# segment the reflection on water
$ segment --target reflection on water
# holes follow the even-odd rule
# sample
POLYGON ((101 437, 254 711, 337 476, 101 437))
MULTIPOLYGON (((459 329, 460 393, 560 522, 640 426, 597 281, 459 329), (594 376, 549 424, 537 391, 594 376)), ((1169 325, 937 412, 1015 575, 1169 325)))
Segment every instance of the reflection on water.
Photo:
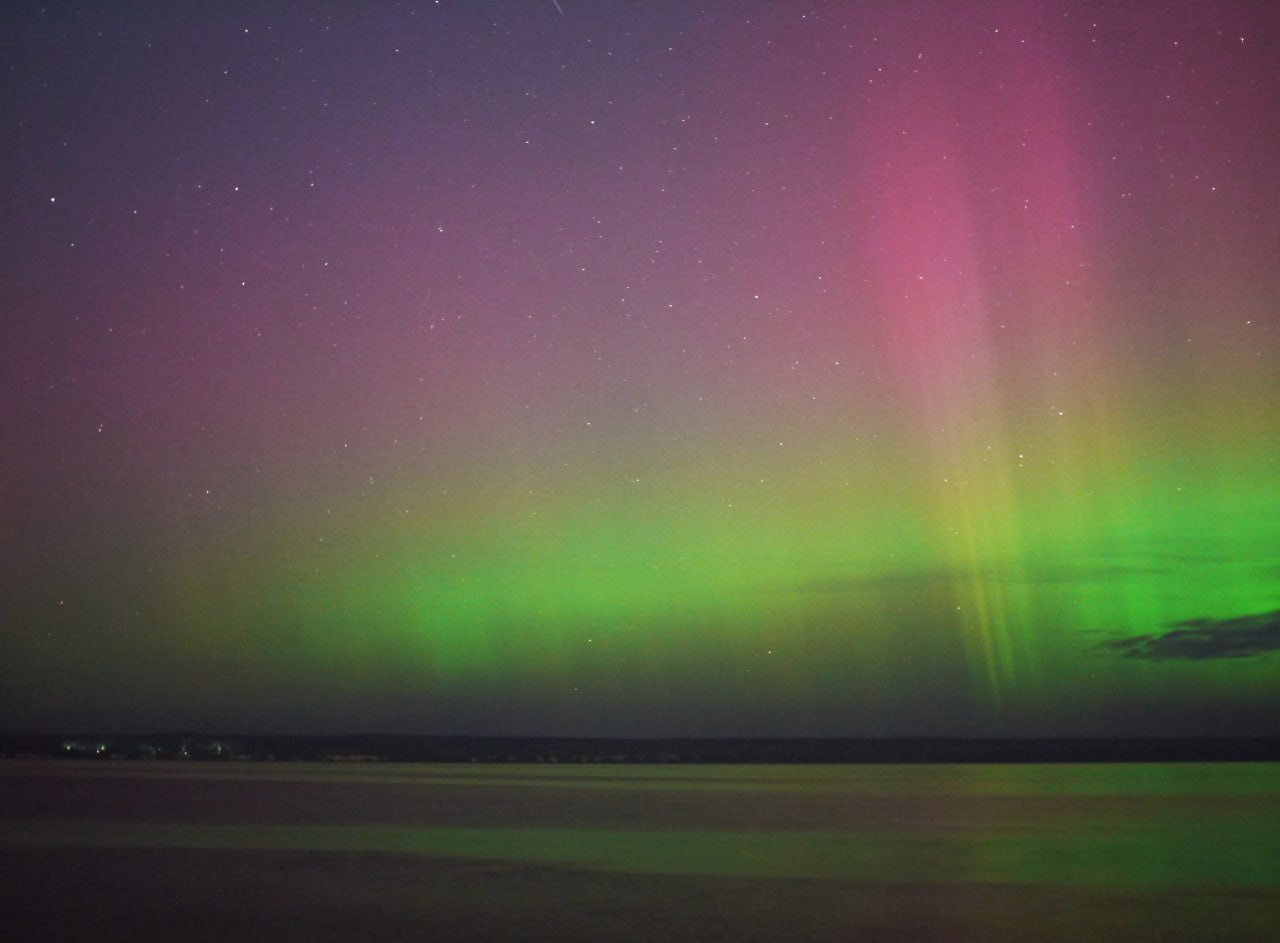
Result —
POLYGON ((653 767, 255 765, 10 763, 0 768, 0 846, 214 849, 246 851, 374 852, 561 865, 614 873, 921 883, 1280 887, 1280 766, 1270 764, 653 767))

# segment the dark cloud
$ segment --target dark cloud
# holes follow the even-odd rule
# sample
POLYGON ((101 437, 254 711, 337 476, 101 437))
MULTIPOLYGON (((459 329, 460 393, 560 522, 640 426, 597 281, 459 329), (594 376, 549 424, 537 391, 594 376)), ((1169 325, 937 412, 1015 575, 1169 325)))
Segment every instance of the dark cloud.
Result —
POLYGON ((781 587, 794 592, 821 594, 844 594, 938 586, 948 586, 980 580, 990 585, 1009 584, 1068 584, 1118 580, 1161 574, 1160 568, 1131 566, 1121 564, 1086 567, 1033 564, 1025 567, 995 566, 977 571, 969 570, 931 569, 865 574, 806 581, 781 587))
POLYGON ((1267 612, 1226 619, 1195 619, 1168 624, 1168 631, 1157 634, 1143 634, 1104 642, 1099 647, 1126 657, 1153 661, 1179 659, 1196 661, 1214 659, 1253 657, 1280 650, 1280 609, 1267 612))

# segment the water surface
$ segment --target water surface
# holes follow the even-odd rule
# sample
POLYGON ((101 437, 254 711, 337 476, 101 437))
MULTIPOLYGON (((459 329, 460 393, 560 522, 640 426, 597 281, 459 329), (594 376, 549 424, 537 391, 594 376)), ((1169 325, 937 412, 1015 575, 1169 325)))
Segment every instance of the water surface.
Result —
MULTIPOLYGON (((189 869, 210 893, 260 871, 289 884, 243 908, 241 935, 303 913, 330 915, 319 933, 366 909, 370 885, 386 899, 359 932, 364 938, 389 939, 415 923, 447 920, 446 939, 480 931, 518 935, 521 919, 549 921, 558 938, 599 937, 599 927, 575 929, 582 907, 610 916, 620 939, 645 939, 643 917, 657 906, 686 915, 674 938, 706 939, 711 918, 732 938, 821 938, 824 933, 888 934, 893 939, 969 939, 1034 927, 1043 939, 1074 931, 1106 939, 1225 939, 1280 928, 1280 766, 1273 764, 846 766, 661 766, 103 763, 12 762, 0 765, 0 856, 13 873, 43 870, 26 915, 33 920, 94 920, 56 897, 85 893, 84 883, 104 882, 116 922, 142 936, 166 907, 127 901, 189 869), (325 890, 335 874, 348 878, 340 895, 325 890), (123 867, 133 876, 125 883, 103 871, 123 867), (493 927, 497 913, 513 923, 493 927)), ((192 905, 203 905, 200 887, 187 889, 192 905)))

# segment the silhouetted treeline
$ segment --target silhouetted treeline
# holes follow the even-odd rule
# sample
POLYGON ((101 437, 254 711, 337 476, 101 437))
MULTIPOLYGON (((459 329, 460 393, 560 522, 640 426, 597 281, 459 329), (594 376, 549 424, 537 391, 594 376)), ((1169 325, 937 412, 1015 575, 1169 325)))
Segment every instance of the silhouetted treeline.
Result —
POLYGON ((186 732, 145 735, 72 735, 0 734, 0 755, 108 759, 419 762, 452 763, 707 763, 712 764, 993 763, 1233 761, 1280 761, 1280 738, 1174 739, 1148 738, 1039 739, 901 738, 869 739, 815 738, 698 738, 630 739, 547 737, 485 737, 376 734, 316 736, 294 735, 215 735, 186 732))

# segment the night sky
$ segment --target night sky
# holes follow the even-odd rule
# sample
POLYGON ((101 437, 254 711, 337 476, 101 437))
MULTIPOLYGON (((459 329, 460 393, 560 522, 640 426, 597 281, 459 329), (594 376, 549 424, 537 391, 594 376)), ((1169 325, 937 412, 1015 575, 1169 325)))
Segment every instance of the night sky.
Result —
POLYGON ((606 735, 1280 735, 1280 23, 1267 2, 661 2, 440 0, 414 3, 8 4, 0 18, 0 403, 0 726, 18 730, 72 729, 606 735))

